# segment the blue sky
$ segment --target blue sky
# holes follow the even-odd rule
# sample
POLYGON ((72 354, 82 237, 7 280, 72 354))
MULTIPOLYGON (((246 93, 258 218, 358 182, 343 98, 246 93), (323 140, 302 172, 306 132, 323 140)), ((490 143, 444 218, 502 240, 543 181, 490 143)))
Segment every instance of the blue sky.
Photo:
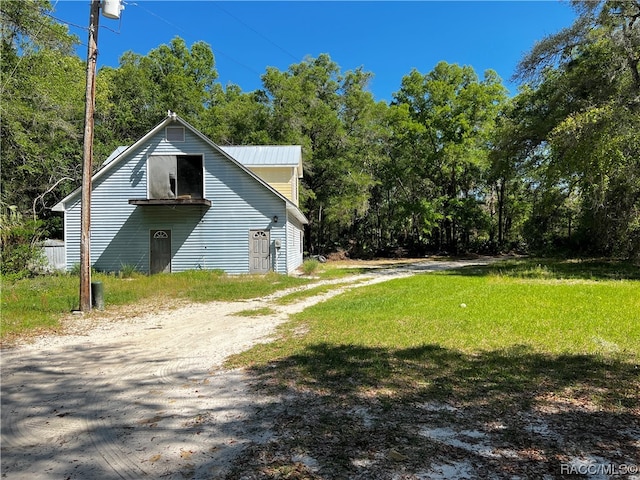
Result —
MULTIPOLYGON (((100 17, 98 66, 118 66, 119 57, 128 50, 144 55, 178 35, 190 46, 197 41, 204 41, 213 48, 220 83, 237 83, 245 93, 260 88, 260 77, 270 65, 284 72, 290 65, 326 52, 343 72, 360 67, 375 75, 369 88, 377 100, 391 101, 393 93, 399 89, 402 77, 415 68, 422 73, 429 73, 439 61, 472 66, 481 78, 486 69, 496 70, 512 94, 516 93, 516 85, 510 82, 516 64, 537 40, 571 25, 576 15, 567 3, 553 0, 525 1, 314 1, 229 1, 225 2, 168 0, 162 1, 126 0, 120 21, 100 17)), ((70 29, 86 45, 89 17, 89 0, 51 0, 55 7, 54 17, 71 24, 70 29)), ((77 49, 81 57, 86 58, 86 46, 77 49)))

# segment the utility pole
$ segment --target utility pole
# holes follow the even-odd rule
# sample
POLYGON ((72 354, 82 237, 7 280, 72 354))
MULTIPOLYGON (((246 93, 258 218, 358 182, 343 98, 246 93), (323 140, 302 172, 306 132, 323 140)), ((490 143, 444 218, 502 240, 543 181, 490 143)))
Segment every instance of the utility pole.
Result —
POLYGON ((95 83, 97 60, 97 40, 99 20, 100 0, 92 0, 90 11, 87 59, 84 130, 83 145, 83 167, 81 213, 80 265, 80 311, 85 312, 90 312, 92 307, 91 290, 90 228, 91 214, 92 170, 93 152, 94 120, 96 81, 95 83))

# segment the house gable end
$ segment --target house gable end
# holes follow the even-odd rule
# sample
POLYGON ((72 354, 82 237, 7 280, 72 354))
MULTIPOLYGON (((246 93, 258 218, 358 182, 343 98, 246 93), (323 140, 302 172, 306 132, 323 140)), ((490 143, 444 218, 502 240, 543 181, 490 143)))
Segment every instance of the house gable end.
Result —
MULTIPOLYGON (((193 141, 198 138, 203 144, 203 149, 211 149, 236 167, 246 175, 252 178, 262 186, 286 203, 289 208, 292 206, 298 209, 288 198, 234 158, 179 116, 171 113, 166 118, 131 146, 125 149, 120 148, 120 153, 113 152, 109 162, 105 162, 105 166, 93 175, 92 182, 95 190, 95 186, 107 180, 110 175, 124 165, 133 161, 132 184, 139 185, 135 180, 142 176, 146 177, 147 170, 140 165, 140 151, 146 152, 146 157, 167 152, 174 154, 184 153, 189 138, 193 141), (166 128, 171 128, 182 125, 185 129, 185 139, 177 141, 167 140, 166 128)), ((63 212, 78 202, 82 188, 78 188, 53 207, 52 211, 63 212)), ((299 216, 307 223, 306 219, 299 211, 299 216)))

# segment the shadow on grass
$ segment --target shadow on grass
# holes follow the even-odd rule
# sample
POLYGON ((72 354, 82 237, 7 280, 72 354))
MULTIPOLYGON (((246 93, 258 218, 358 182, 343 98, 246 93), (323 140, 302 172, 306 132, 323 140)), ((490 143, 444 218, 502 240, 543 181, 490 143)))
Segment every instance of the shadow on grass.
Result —
POLYGON ((590 280, 640 280, 640 266, 628 261, 604 259, 568 259, 546 258, 517 258, 498 262, 484 266, 472 266, 449 270, 450 274, 477 276, 493 275, 516 278, 531 279, 590 280))
POLYGON ((577 355, 550 356, 519 346, 503 351, 467 354, 433 345, 397 350, 346 345, 310 345, 301 352, 272 363, 248 369, 257 391, 275 396, 268 414, 252 420, 269 427, 276 434, 271 441, 251 445, 228 478, 525 478, 560 477, 566 465, 581 463, 633 464, 640 456, 640 369, 630 360, 577 355))

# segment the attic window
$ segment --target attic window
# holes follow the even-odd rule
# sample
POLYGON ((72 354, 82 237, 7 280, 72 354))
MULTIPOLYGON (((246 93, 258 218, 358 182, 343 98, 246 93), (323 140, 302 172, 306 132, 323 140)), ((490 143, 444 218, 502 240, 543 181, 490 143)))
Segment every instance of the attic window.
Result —
POLYGON ((166 140, 174 142, 185 142, 185 128, 180 126, 171 126, 166 128, 166 140))

